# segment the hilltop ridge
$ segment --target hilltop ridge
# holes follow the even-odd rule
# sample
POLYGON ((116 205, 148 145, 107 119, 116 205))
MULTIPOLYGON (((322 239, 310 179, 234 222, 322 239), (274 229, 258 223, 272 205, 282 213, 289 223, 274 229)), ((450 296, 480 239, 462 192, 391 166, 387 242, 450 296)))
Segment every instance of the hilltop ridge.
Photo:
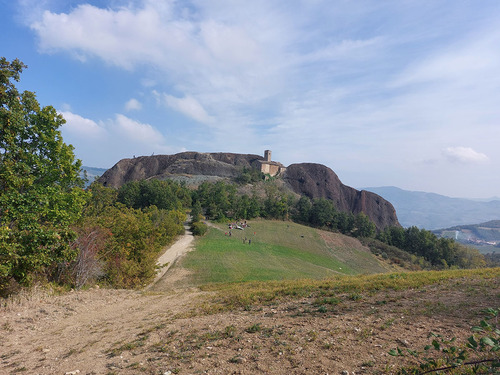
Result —
POLYGON ((321 164, 307 163, 293 164, 285 168, 282 164, 270 160, 270 151, 266 150, 265 157, 253 154, 217 153, 184 152, 172 155, 160 155, 144 156, 128 159, 122 159, 100 177, 98 181, 106 186, 117 188, 130 181, 154 179, 175 179, 181 177, 186 181, 195 184, 202 181, 222 179, 231 180, 239 176, 244 168, 251 168, 260 170, 264 172, 271 170, 273 175, 279 178, 287 189, 295 194, 304 195, 312 199, 319 198, 325 198, 333 201, 338 210, 355 214, 363 212, 373 221, 379 230, 383 229, 388 226, 399 226, 395 210, 391 203, 378 195, 367 191, 359 191, 343 184, 333 170, 321 164), (273 168, 269 169, 270 164, 273 168))

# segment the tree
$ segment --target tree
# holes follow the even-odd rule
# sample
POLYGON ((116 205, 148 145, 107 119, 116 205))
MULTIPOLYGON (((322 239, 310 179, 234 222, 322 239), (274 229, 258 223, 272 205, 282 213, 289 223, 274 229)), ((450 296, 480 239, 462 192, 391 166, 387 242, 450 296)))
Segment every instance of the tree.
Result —
POLYGON ((332 201, 324 198, 319 198, 314 200, 310 212, 310 223, 318 227, 331 226, 335 218, 336 211, 334 205, 332 201))
POLYGON ((190 213, 192 218, 191 221, 194 222, 192 223, 201 221, 203 217, 203 210, 200 202, 198 201, 196 201, 193 205, 190 213))
POLYGON ((309 223, 310 215, 310 213, 312 206, 311 200, 306 196, 301 196, 299 200, 297 202, 295 206, 295 211, 293 217, 294 220, 300 223, 309 223))
POLYGON ((68 244, 75 237, 69 226, 79 218, 87 196, 83 189, 83 182, 79 176, 81 162, 75 159, 72 146, 64 143, 59 128, 66 120, 51 106, 41 108, 33 92, 25 91, 21 93, 16 89, 14 82, 18 82, 25 65, 17 59, 11 62, 1 57, 0 62, 0 254, 0 290, 13 280, 22 284, 29 284, 35 275, 45 274, 57 263, 74 258, 75 254, 68 244))
POLYGON ((376 227, 374 223, 370 220, 366 214, 360 212, 355 216, 354 225, 355 226, 354 235, 356 237, 374 237, 376 233, 376 227))

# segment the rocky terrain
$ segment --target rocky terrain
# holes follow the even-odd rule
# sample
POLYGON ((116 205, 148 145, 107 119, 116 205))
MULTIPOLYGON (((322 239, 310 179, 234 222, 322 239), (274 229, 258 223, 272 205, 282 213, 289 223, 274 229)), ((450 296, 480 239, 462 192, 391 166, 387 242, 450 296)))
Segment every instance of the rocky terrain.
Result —
MULTIPOLYGON (((260 168, 260 161, 265 160, 262 156, 250 154, 214 153, 185 152, 173 155, 164 155, 144 156, 131 159, 124 159, 120 161, 102 175, 98 181, 107 186, 117 188, 130 181, 155 178, 160 179, 183 177, 188 180, 197 182, 219 178, 232 179, 238 176, 243 168, 260 168)), ((289 165, 281 178, 287 188, 299 195, 305 195, 311 198, 324 198, 331 199, 339 210, 356 214, 360 212, 364 213, 374 222, 378 229, 382 229, 388 226, 399 225, 395 210, 391 203, 376 194, 364 190, 360 191, 343 184, 335 173, 329 168, 320 164, 303 163, 289 165)))
POLYGON ((399 225, 394 207, 391 203, 374 193, 363 190, 360 191, 343 184, 335 173, 329 168, 320 164, 303 163, 301 164, 293 164, 288 167, 283 178, 292 187, 293 191, 311 198, 326 198, 333 201, 336 208, 342 211, 356 213, 364 212, 376 225, 378 229, 382 229, 388 226, 395 226, 399 225))

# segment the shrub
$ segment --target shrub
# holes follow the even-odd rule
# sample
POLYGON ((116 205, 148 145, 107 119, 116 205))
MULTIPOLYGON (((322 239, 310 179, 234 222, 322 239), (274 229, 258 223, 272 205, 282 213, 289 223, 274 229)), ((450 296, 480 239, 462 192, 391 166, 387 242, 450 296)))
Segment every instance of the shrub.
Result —
POLYGON ((208 228, 208 226, 204 223, 199 221, 197 222, 192 223, 191 228, 193 235, 198 236, 202 236, 207 232, 208 228))
POLYGON ((75 260, 65 263, 59 264, 57 279, 59 282, 71 285, 78 289, 84 286, 95 282, 105 276, 105 263, 99 258, 105 247, 105 246, 111 235, 110 231, 95 225, 86 225, 76 229, 77 237, 71 246, 78 255, 75 260))

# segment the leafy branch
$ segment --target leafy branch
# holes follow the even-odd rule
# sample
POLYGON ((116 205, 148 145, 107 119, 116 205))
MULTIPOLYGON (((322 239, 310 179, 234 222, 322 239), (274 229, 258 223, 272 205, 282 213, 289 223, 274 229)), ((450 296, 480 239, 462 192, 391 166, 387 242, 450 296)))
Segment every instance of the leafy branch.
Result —
POLYGON ((500 330, 498 327, 498 317, 500 313, 500 308, 490 308, 481 311, 487 316, 480 322, 479 326, 472 327, 473 334, 467 338, 467 342, 461 345, 456 345, 456 337, 448 340, 442 336, 431 332, 428 336, 433 338, 431 344, 424 347, 424 351, 421 352, 410 349, 403 350, 398 347, 388 352, 393 356, 403 357, 409 355, 422 360, 418 367, 414 367, 403 368, 398 372, 403 375, 412 374, 417 374, 421 375, 443 371, 453 371, 455 369, 461 373, 466 369, 473 374, 486 373, 495 373, 500 367, 500 359, 498 353, 500 349, 500 330), (430 350, 434 350, 438 355, 434 357, 426 356, 430 350))

